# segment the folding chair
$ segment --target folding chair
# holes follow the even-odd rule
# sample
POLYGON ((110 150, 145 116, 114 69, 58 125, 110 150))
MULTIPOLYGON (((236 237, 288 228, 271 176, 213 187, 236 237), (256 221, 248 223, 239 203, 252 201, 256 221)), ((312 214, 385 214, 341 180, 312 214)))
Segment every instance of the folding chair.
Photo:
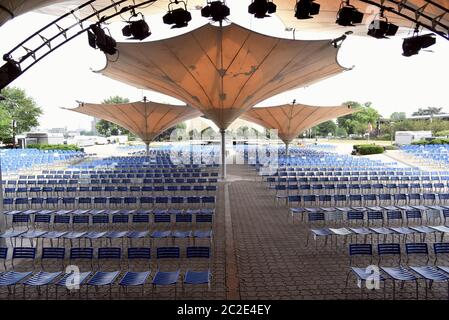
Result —
POLYGON ((141 291, 143 297, 144 294, 144 286, 147 280, 151 273, 150 265, 151 255, 151 248, 146 248, 141 247, 139 248, 128 248, 127 254, 128 262, 128 270, 119 282, 119 286, 124 289, 126 294, 128 287, 132 287, 141 286, 141 291), (134 271, 130 271, 130 260, 142 260, 148 263, 148 271, 140 271, 138 272, 134 271))
POLYGON ((152 281, 152 294, 154 294, 154 288, 159 285, 161 286, 174 285, 175 291, 175 298, 176 300, 177 289, 176 285, 178 281, 180 273, 179 267, 180 251, 180 247, 161 247, 157 249, 157 260, 158 268, 156 272, 152 281), (161 259, 174 259, 178 260, 178 265, 175 271, 160 271, 160 267, 159 263, 161 259))
POLYGON ((210 271, 210 247, 186 247, 186 256, 188 260, 200 258, 201 259, 207 259, 208 263, 208 267, 207 270, 198 271, 194 271, 189 268, 186 271, 183 278, 183 292, 186 285, 199 285, 206 284, 210 291, 210 287, 211 279, 212 275, 210 271))

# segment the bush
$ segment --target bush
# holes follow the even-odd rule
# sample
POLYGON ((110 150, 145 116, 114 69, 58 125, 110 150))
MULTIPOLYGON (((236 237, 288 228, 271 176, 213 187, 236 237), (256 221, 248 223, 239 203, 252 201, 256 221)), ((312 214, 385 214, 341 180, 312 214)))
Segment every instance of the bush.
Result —
POLYGON ((435 136, 439 136, 443 137, 441 136, 447 136, 445 137, 449 136, 449 130, 444 130, 442 131, 437 132, 436 131, 435 136))
POLYGON ((449 138, 435 138, 437 139, 427 140, 423 140, 417 141, 410 143, 413 145, 432 145, 445 144, 449 144, 449 138))
POLYGON ((390 145, 386 145, 388 146, 384 146, 384 150, 397 150, 400 149, 396 146, 390 145))
POLYGON ((82 149, 75 145, 58 144, 54 145, 46 144, 30 144, 26 147, 29 148, 41 150, 58 150, 77 151, 82 151, 80 150, 82 149))
POLYGON ((361 145, 354 145, 353 147, 356 152, 357 153, 361 155, 380 154, 384 152, 385 150, 386 149, 382 146, 380 146, 373 144, 363 144, 361 145))

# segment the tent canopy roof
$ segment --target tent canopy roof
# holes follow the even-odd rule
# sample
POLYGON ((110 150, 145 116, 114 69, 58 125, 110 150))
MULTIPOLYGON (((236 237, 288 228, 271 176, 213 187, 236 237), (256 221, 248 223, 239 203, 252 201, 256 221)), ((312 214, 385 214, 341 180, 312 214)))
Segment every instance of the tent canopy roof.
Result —
POLYGON ((287 144, 297 137, 300 133, 321 123, 342 116, 358 111, 349 106, 320 107, 322 106, 310 106, 299 104, 290 104, 273 107, 253 108, 249 110, 241 116, 242 119, 256 123, 265 127, 265 128, 278 130, 278 135, 281 140, 287 144))
POLYGON ((120 53, 118 60, 110 63, 100 72, 109 77, 141 88, 153 90, 169 95, 197 108, 208 118, 215 122, 219 128, 226 129, 238 116, 258 103, 277 94, 310 84, 341 72, 345 69, 337 63, 338 50, 334 48, 329 40, 292 40, 272 37, 251 31, 235 24, 219 27, 207 24, 186 34, 164 40, 136 43, 118 43, 117 47, 120 53))
POLYGON ((95 104, 83 103, 79 106, 70 110, 109 121, 125 128, 137 135, 145 142, 150 142, 160 134, 171 127, 182 122, 202 115, 198 110, 187 106, 180 106, 150 102, 143 102, 139 101, 137 102, 122 104, 95 104))

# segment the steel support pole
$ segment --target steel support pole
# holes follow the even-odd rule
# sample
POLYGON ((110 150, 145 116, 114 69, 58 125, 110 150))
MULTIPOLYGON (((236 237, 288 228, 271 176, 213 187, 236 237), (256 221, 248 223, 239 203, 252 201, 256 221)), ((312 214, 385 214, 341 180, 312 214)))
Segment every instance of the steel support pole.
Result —
MULTIPOLYGON (((0 233, 4 233, 6 230, 6 217, 4 211, 4 205, 3 200, 4 202, 3 193, 3 182, 2 173, 1 158, 1 154, 0 156, 0 233)), ((6 245, 6 239, 2 238, 0 240, 0 247, 5 247, 6 245)))
POLYGON ((150 154, 150 146, 149 148, 150 145, 151 144, 146 142, 145 145, 146 143, 146 156, 149 156, 150 154))
POLYGON ((220 129, 221 137, 221 175, 222 179, 226 179, 226 148, 225 133, 226 133, 225 129, 220 129))

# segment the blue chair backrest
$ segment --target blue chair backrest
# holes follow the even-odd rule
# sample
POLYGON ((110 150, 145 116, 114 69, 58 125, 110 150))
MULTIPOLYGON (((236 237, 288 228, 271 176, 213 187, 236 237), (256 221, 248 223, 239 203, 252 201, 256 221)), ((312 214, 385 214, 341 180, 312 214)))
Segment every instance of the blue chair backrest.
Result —
POLYGON ((154 217, 154 222, 157 223, 170 223, 171 221, 171 215, 167 214, 155 214, 154 217))
POLYGON ((364 213, 360 211, 348 211, 347 214, 347 219, 350 220, 363 220, 364 218, 364 213))
POLYGON ((435 255, 440 254, 445 254, 449 253, 449 243, 435 243, 433 244, 434 248, 434 251, 435 255))
POLYGON ((367 216, 369 221, 370 220, 383 220, 383 213, 380 211, 368 211, 367 216))
POLYGON ((28 247, 16 247, 14 248, 13 249, 13 254, 12 258, 14 259, 18 258, 19 259, 35 259, 36 252, 36 248, 28 247))
POLYGON ((26 214, 14 214, 13 217, 12 222, 15 223, 25 223, 30 222, 30 215, 26 214))
POLYGON ((70 251, 70 259, 93 259, 93 248, 91 247, 86 247, 84 248, 71 248, 70 251))
POLYGON ((64 259, 65 257, 65 248, 51 247, 44 247, 42 250, 42 254, 41 259, 64 259))
POLYGON ((112 223, 128 223, 129 221, 129 215, 125 214, 114 214, 112 217, 112 223))
POLYGON ((208 247, 187 247, 186 250, 186 254, 187 258, 210 258, 210 248, 208 247))
POLYGON ((147 214, 134 214, 132 217, 132 222, 135 223, 149 223, 149 215, 147 214))
POLYGON ((141 247, 129 247, 128 250, 127 256, 129 260, 134 259, 151 259, 151 248, 141 247))
POLYGON ((420 210, 405 210, 407 219, 420 219, 422 218, 422 214, 420 210))
POLYGON ((316 221, 325 221, 325 216, 324 212, 308 212, 308 220, 309 222, 316 221))
POLYGON ((157 249, 157 259, 170 258, 180 258, 180 248, 178 247, 160 247, 158 248, 157 249))
POLYGON ((7 247, 0 247, 0 259, 6 260, 7 259, 8 249, 7 247))
POLYGON ((406 253, 407 255, 412 254, 423 254, 428 255, 428 247, 427 243, 406 243, 406 253))
POLYGON ((398 220, 402 219, 402 212, 397 210, 393 210, 395 211, 387 211, 387 219, 390 220, 398 220))
POLYGON ((350 244, 349 247, 349 254, 350 256, 361 255, 368 255, 372 256, 372 245, 370 244, 350 244))
POLYGON ((120 259, 121 257, 121 248, 117 247, 100 247, 102 248, 98 248, 98 259, 120 259))
POLYGON ((195 221, 198 223, 212 223, 213 219, 213 214, 197 214, 195 217, 195 221))
POLYGON ((384 255, 400 255, 401 253, 400 248, 400 244, 396 243, 385 243, 381 244, 378 244, 378 254, 379 256, 384 255))

